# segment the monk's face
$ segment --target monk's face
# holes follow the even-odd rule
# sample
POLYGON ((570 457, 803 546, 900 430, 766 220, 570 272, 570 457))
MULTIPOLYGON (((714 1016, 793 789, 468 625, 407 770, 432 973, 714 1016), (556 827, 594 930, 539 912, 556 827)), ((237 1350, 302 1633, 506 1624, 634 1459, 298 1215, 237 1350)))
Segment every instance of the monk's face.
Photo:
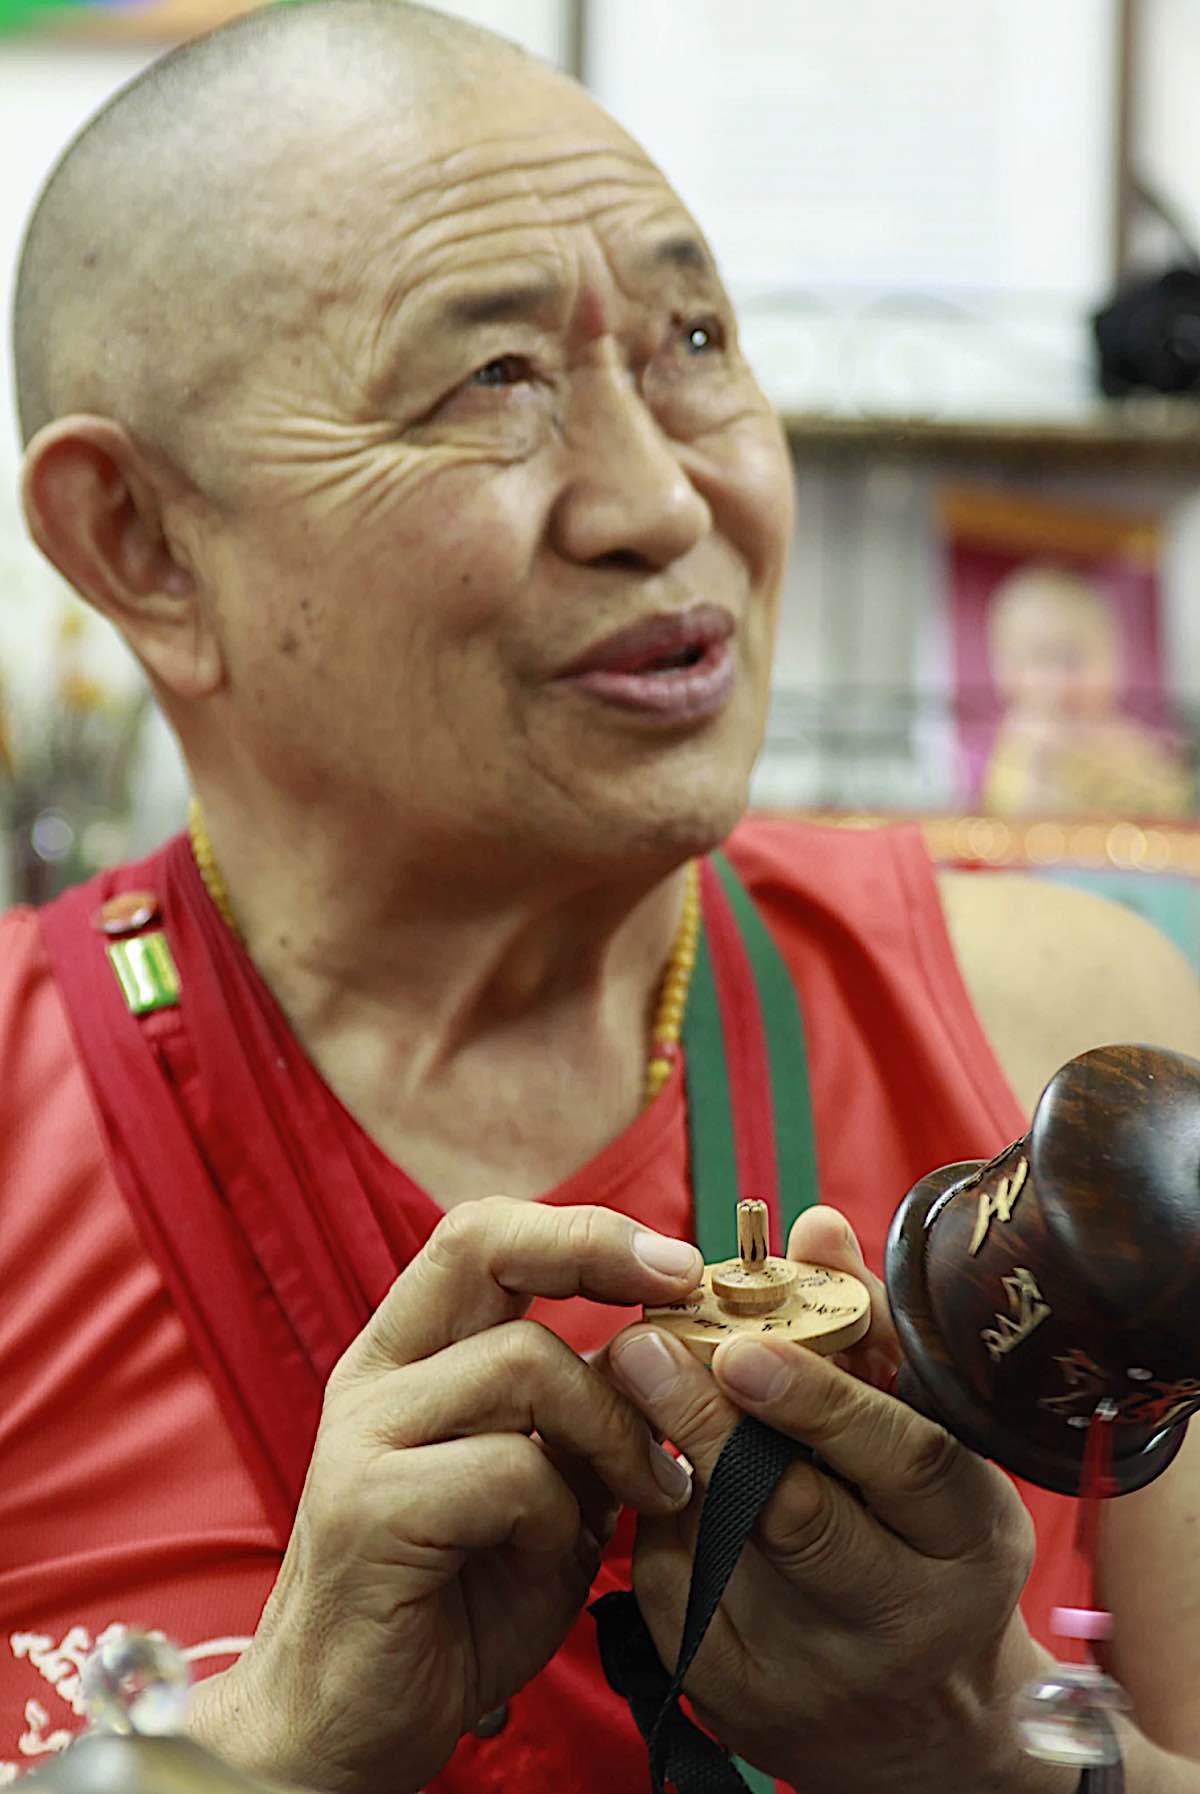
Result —
POLYGON ((256 764, 297 792, 359 812, 365 826, 427 840, 431 857, 516 851, 567 858, 688 851, 722 837, 738 816, 763 726, 779 581, 790 530, 791 477, 779 429, 740 351, 731 307, 696 228, 663 177, 592 102, 554 76, 505 72, 492 89, 451 93, 418 129, 380 110, 316 128, 299 167, 274 172, 282 200, 275 242, 263 246, 279 321, 234 386, 211 436, 228 503, 195 548, 217 597, 227 675, 225 720, 256 764))

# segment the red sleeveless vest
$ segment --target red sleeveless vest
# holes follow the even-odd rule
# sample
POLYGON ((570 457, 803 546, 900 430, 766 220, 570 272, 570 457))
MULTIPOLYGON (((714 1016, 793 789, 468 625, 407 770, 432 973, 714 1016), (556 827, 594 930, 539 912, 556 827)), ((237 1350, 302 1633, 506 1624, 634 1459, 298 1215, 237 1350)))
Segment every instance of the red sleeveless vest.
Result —
MULTIPOLYGON (((163 1272, 131 1217, 108 1153, 131 1150, 88 1084, 34 916, 17 911, 0 929, 0 1287, 7 1293, 0 1321, 0 1538, 0 1756, 25 1769, 78 1725, 77 1664, 109 1623, 155 1624, 188 1649, 199 1671, 223 1667, 253 1629, 281 1556, 281 1494, 251 1477, 238 1446, 239 1421, 182 1325, 163 1272)), ((931 869, 917 830, 866 832, 754 821, 737 830, 726 849, 793 975, 806 1023, 821 1198, 848 1214, 876 1271, 892 1211, 909 1186, 932 1165, 990 1155, 1023 1130, 1024 1120, 976 1019, 953 958, 931 869)), ((512 1702, 505 1728, 489 1740, 466 1738, 436 1785, 440 1794, 639 1785, 645 1756, 627 1715, 604 1685, 586 1618, 550 1666, 512 1702)), ((374 1302, 437 1221, 438 1204, 386 1161, 308 1067, 317 1097, 309 1134, 296 1150, 355 1181, 347 1233, 336 1242, 339 1285, 319 1311, 297 1294, 295 1336, 277 1343, 330 1367, 359 1301, 374 1302)), ((232 1038, 228 1004, 190 1006, 186 988, 165 1058, 223 1184, 255 1179, 259 1142, 224 1124, 218 1084, 234 1053, 248 1053, 270 1096, 272 1038, 288 1075, 305 1076, 268 994, 252 1039, 232 1038)), ((688 1233, 691 1221, 683 1085, 679 1073, 627 1131, 543 1200, 606 1203, 667 1232, 688 1233)), ((171 899, 172 880, 191 874, 170 848, 141 866, 102 876, 71 908, 76 919, 120 889, 163 886, 166 930, 199 930, 188 951, 201 951, 216 914, 171 899)), ((1032 1630, 1043 1638, 1071 1534, 1072 1503, 1024 1490, 1039 1532, 1039 1556, 1025 1606, 1032 1630)), ((581 1350, 601 1344, 629 1317, 582 1301, 537 1306, 537 1315, 581 1350)), ((629 1536, 621 1530, 601 1573, 600 1588, 628 1582, 629 1536)), ((268 1245, 275 1277, 304 1246, 273 1229, 268 1245)), ((98 979, 113 980, 100 939, 80 924, 78 951, 94 955, 98 979)), ((234 1283, 255 1273, 231 1252, 220 1273, 234 1283)), ((288 1225, 320 1227, 324 1215, 306 1210, 288 1225)))

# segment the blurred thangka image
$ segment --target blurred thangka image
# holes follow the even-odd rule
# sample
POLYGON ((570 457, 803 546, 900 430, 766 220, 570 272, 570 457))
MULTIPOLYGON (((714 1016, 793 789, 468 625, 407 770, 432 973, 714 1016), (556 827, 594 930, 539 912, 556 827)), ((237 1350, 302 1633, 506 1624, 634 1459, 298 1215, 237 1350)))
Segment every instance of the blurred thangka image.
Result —
POLYGON ((1003 815, 1098 813, 1167 817, 1186 814, 1192 784, 1177 752, 1160 730, 1122 711, 1123 661, 1118 623, 1107 595, 1089 580, 1070 570, 1033 564, 1010 576, 994 593, 987 619, 994 682, 1005 707, 985 775, 982 793, 985 809, 1003 815))
POLYGON ((1175 818, 1191 813, 1193 778, 1171 723, 1160 638, 1159 591, 1160 534, 1153 518, 1063 506, 1024 493, 955 489, 942 504, 965 802, 1006 817, 1079 815, 1175 818))

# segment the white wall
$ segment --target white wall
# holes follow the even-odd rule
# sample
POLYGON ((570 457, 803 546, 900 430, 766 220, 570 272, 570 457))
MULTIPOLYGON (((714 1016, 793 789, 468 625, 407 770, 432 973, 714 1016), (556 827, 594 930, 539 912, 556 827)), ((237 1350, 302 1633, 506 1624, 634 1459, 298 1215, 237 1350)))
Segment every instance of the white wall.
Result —
POLYGON ((1138 0, 1142 21, 1139 77, 1135 93, 1137 160, 1152 183, 1169 199, 1190 227, 1194 245, 1200 252, 1200 9, 1195 0, 1138 0))

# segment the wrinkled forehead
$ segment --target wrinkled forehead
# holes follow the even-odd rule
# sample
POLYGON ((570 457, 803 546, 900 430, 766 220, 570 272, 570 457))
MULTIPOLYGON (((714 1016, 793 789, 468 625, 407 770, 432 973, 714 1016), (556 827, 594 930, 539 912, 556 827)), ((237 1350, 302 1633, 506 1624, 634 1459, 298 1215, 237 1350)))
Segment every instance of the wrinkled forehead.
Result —
POLYGON ((616 305, 658 275, 678 285, 716 284, 715 268, 703 237, 664 175, 637 144, 587 96, 559 78, 540 72, 504 82, 494 93, 468 85, 403 116, 382 107, 363 108, 352 129, 342 126, 325 146, 310 146, 316 177, 307 187, 303 224, 293 243, 293 258, 308 271, 317 304, 396 313, 444 303, 448 287, 461 288, 464 319, 472 308, 472 287, 502 267, 521 285, 568 297, 591 285, 616 305))

